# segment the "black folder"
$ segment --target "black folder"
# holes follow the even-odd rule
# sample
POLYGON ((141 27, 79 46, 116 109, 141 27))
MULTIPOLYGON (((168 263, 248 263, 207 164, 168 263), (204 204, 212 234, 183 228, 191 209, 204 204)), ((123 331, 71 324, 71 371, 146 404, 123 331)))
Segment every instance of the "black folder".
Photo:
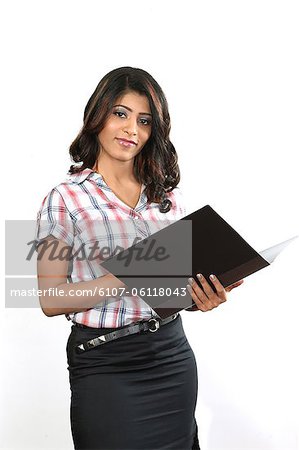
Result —
POLYGON ((211 286, 215 290, 213 283, 209 279, 209 274, 215 274, 224 287, 244 278, 261 269, 271 264, 242 238, 210 205, 207 205, 177 221, 103 262, 102 266, 121 280, 131 290, 132 294, 140 297, 162 318, 168 317, 174 313, 193 306, 194 303, 186 288, 188 277, 192 276, 200 286, 196 274, 202 273, 211 286), (161 249, 155 255, 153 249, 161 249), (162 247, 164 251, 164 260, 162 253, 162 247))

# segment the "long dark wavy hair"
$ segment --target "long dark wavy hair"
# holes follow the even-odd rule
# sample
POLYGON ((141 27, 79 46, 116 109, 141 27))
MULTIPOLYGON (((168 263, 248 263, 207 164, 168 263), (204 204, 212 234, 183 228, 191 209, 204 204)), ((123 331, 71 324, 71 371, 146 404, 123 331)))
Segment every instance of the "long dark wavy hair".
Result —
POLYGON ((152 125, 151 134, 147 142, 134 160, 134 174, 138 182, 146 185, 145 192, 149 202, 160 203, 160 210, 165 213, 171 208, 171 202, 166 197, 166 193, 173 190, 180 181, 180 173, 177 154, 175 149, 169 138, 170 129, 171 127, 167 101, 161 87, 149 73, 139 68, 127 67, 121 67, 111 71, 104 76, 89 99, 84 111, 83 125, 81 130, 71 145, 69 151, 72 160, 76 163, 81 163, 80 167, 76 164, 70 165, 69 174, 79 173, 86 168, 93 169, 100 153, 100 144, 98 136, 104 127, 105 123, 111 112, 116 100, 127 92, 132 91, 147 97, 152 115, 152 125))

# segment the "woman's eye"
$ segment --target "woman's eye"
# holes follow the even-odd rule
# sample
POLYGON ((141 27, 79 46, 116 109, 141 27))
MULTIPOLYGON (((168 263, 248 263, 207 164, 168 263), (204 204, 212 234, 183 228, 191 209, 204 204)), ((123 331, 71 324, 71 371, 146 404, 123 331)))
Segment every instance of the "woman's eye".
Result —
MULTIPOLYGON (((123 111, 119 111, 117 110, 112 113, 118 117, 123 118, 127 118, 127 113, 123 111)), ((151 124, 151 120, 147 118, 140 118, 139 121, 141 124, 146 126, 151 124)))
POLYGON ((126 113, 125 113, 121 111, 114 111, 114 113, 112 113, 119 117, 126 117, 126 113))
POLYGON ((143 125, 150 125, 151 123, 151 121, 150 120, 145 118, 141 118, 140 121, 143 125))

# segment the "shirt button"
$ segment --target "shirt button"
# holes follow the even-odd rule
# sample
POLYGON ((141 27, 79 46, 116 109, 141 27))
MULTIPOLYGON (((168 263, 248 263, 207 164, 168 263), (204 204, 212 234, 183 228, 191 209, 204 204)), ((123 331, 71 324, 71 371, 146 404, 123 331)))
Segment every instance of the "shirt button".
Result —
POLYGON ((140 218, 138 216, 134 216, 134 219, 137 220, 140 218))

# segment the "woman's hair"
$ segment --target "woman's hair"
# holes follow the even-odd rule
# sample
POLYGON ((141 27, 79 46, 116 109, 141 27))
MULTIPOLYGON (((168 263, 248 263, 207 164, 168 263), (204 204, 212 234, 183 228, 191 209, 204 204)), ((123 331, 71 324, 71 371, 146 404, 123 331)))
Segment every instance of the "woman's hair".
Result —
POLYGON ((147 97, 152 115, 152 125, 151 134, 147 142, 134 160, 134 174, 137 180, 146 185, 145 191, 149 202, 166 203, 166 192, 172 191, 180 181, 180 173, 176 151, 169 138, 170 129, 171 127, 167 101, 161 88, 152 76, 142 69, 129 67, 122 67, 113 70, 104 76, 95 89, 85 108, 82 129, 71 145, 69 151, 71 157, 75 163, 82 163, 79 167, 75 165, 70 165, 69 174, 79 173, 86 168, 93 169, 99 155, 100 147, 98 135, 102 131, 115 103, 118 98, 128 92, 132 91, 147 97))

